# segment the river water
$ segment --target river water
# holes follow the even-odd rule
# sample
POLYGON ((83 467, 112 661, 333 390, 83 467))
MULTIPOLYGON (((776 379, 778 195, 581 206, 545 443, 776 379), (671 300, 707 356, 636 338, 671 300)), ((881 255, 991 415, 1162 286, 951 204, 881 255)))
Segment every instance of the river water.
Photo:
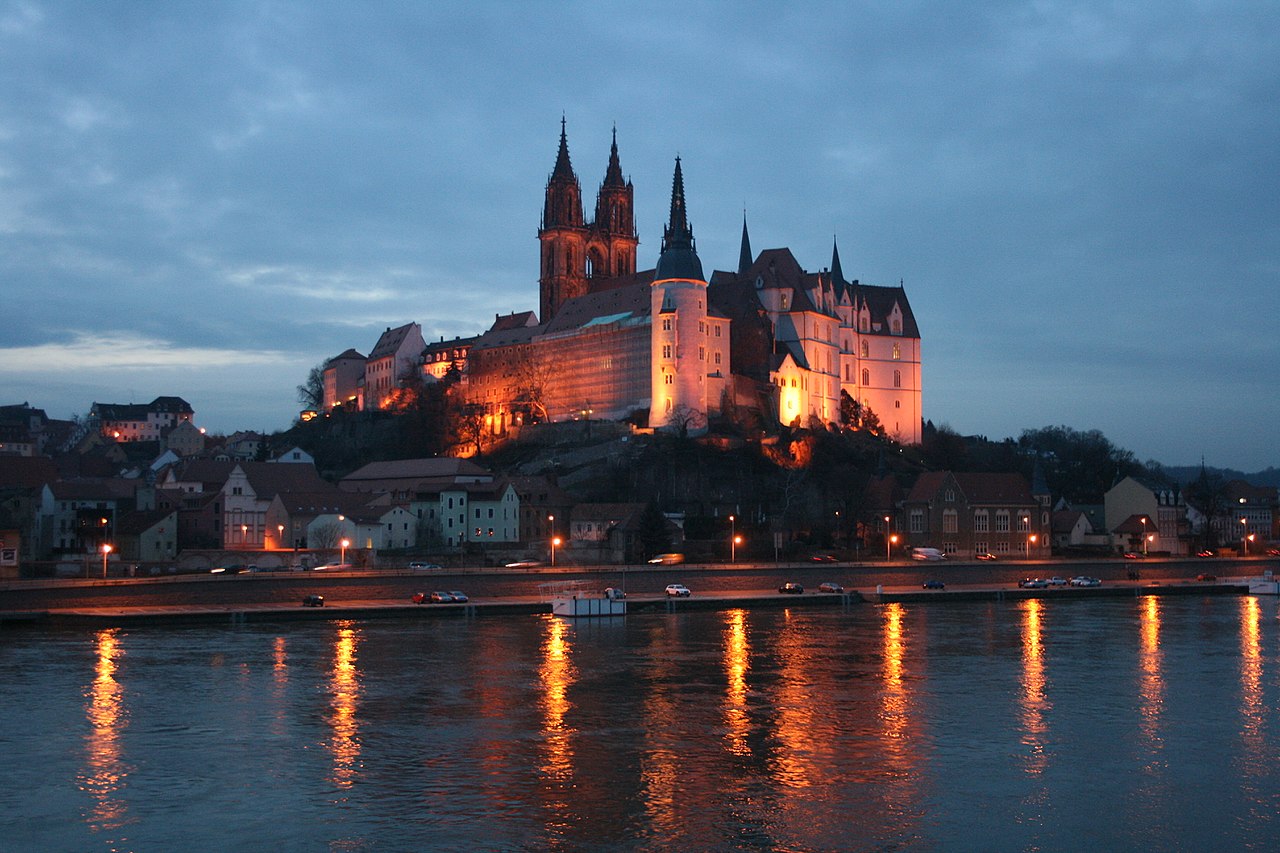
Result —
POLYGON ((19 851, 781 850, 786 851, 1274 850, 1280 848, 1280 642, 1275 599, 1221 596, 947 603, 647 614, 573 623, 547 616, 66 631, 24 627, 0 631, 0 849, 19 851))

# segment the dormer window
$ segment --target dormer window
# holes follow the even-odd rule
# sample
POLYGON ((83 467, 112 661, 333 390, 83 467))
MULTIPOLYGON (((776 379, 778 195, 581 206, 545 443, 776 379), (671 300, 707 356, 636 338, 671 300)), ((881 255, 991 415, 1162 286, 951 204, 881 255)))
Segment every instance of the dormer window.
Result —
POLYGON ((789 309, 789 295, 784 292, 781 296, 781 309, 785 311, 789 309))

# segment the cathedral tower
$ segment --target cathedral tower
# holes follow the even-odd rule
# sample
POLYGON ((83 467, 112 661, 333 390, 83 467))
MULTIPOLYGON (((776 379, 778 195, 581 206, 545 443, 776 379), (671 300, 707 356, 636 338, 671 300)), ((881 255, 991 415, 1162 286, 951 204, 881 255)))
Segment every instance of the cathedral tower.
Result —
POLYGON ((605 279, 635 274, 638 240, 634 226, 632 183, 623 177, 618 155, 615 130, 606 174, 597 196, 594 222, 586 223, 583 213, 581 185, 570 163, 564 118, 556 163, 547 185, 542 221, 538 236, 541 243, 540 282, 540 322, 548 322, 566 301, 590 292, 592 279, 605 279))
POLYGON ((687 218, 681 164, 676 158, 669 223, 664 230, 662 249, 650 293, 652 326, 651 339, 651 393, 650 426, 697 434, 705 433, 707 426, 707 358, 708 330, 707 285, 687 218))

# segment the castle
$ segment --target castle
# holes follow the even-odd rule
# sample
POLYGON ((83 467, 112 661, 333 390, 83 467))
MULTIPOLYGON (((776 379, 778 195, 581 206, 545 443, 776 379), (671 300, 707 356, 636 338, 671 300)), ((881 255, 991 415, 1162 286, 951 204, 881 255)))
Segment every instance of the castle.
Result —
POLYGON ((351 349, 330 361, 326 369, 325 407, 350 401, 367 410, 383 407, 406 368, 418 369, 428 381, 458 374, 467 401, 483 410, 487 431, 497 436, 526 422, 587 418, 619 420, 697 435, 719 414, 753 412, 766 424, 873 423, 900 443, 919 443, 922 423, 920 334, 903 288, 866 285, 844 280, 837 246, 829 270, 807 273, 785 247, 752 255, 745 217, 737 270, 704 274, 687 212, 682 164, 675 160, 669 215, 655 268, 638 272, 632 183, 622 176, 615 129, 606 171, 590 222, 584 215, 581 186, 570 159, 563 119, 558 152, 547 186, 540 229, 539 315, 526 311, 497 317, 488 331, 471 338, 424 344, 417 323, 387 329, 367 360, 351 349))

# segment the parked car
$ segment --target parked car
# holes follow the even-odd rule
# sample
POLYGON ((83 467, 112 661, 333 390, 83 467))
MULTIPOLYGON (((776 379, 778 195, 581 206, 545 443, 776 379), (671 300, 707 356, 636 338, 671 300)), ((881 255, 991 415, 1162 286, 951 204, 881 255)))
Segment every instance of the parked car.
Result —
POLYGON ((665 590, 667 597, 687 597, 691 596, 691 592, 684 584, 674 583, 666 586, 665 590))
POLYGON ((1059 576, 1055 576, 1048 579, 1048 585, 1050 586, 1057 587, 1066 586, 1068 582, 1066 579, 1059 576))
POLYGON ((922 583, 922 589, 929 590, 941 590, 945 589, 945 583, 937 579, 933 580, 927 580, 922 583))
POLYGON ((836 562, 838 561, 835 555, 829 554, 816 554, 811 556, 811 561, 818 562, 836 562))
POLYGON ((349 563, 337 563, 335 564, 325 564, 316 566, 313 570, 316 571, 349 571, 353 569, 353 565, 349 563))
POLYGON ((233 575, 243 573, 246 569, 245 565, 238 564, 231 564, 229 565, 215 567, 210 570, 211 574, 233 575))
POLYGON ((786 582, 778 588, 779 593, 788 594, 801 594, 805 591, 801 584, 792 582, 786 582))
POLYGON ((1138 553, 1134 552, 1123 552, 1123 559, 1130 560, 1135 560, 1142 559, 1142 555, 1138 553))
POLYGON ((1269 548, 1266 552, 1268 556, 1280 556, 1280 548, 1269 548))
POLYGON ((826 582, 819 584, 818 591, 824 593, 833 593, 840 594, 844 592, 844 587, 838 583, 830 582, 826 582))
POLYGON ((1095 577, 1083 576, 1075 576, 1070 581, 1070 585, 1074 587, 1096 587, 1101 585, 1101 580, 1095 577))
POLYGON ((654 565, 675 565, 684 563, 684 555, 680 553, 664 553, 656 556, 648 560, 648 563, 654 565))
POLYGON ((309 607, 323 607, 325 602, 323 596, 318 594, 311 594, 304 596, 302 602, 302 606, 309 607))
POLYGON ((432 591, 429 597, 429 603, 452 603, 454 600, 452 596, 449 592, 441 591, 432 591))
POLYGON ((1206 558, 1215 557, 1215 552, 1210 549, 1203 549, 1198 551, 1196 555, 1197 557, 1206 558))
POLYGON ((622 600, 626 598, 626 593, 621 589, 613 587, 609 587, 604 590, 604 598, 611 600, 622 600))
POLYGON ((1217 577, 1215 575, 1208 573, 1202 573, 1197 575, 1196 580, 1202 582, 1212 582, 1217 581, 1217 577))
POLYGON ((409 563, 408 569, 413 570, 420 570, 441 569, 440 565, 433 563, 418 561, 414 561, 409 563))
POLYGON ((1026 578, 1019 581, 1017 585, 1021 588, 1047 588, 1049 584, 1047 580, 1040 578, 1026 578))
POLYGON ((418 605, 425 604, 430 602, 430 597, 428 593, 422 592, 418 592, 413 594, 411 599, 413 603, 418 605))
POLYGON ((983 552, 975 555, 975 559, 982 561, 993 561, 997 560, 997 556, 989 552, 983 552))
POLYGON ((456 590, 452 590, 447 593, 451 596, 453 602, 458 603, 464 603, 469 601, 469 597, 464 592, 456 590))
POLYGON ((529 559, 511 562, 504 565, 508 568, 531 568, 538 567, 542 565, 541 561, 529 559))

